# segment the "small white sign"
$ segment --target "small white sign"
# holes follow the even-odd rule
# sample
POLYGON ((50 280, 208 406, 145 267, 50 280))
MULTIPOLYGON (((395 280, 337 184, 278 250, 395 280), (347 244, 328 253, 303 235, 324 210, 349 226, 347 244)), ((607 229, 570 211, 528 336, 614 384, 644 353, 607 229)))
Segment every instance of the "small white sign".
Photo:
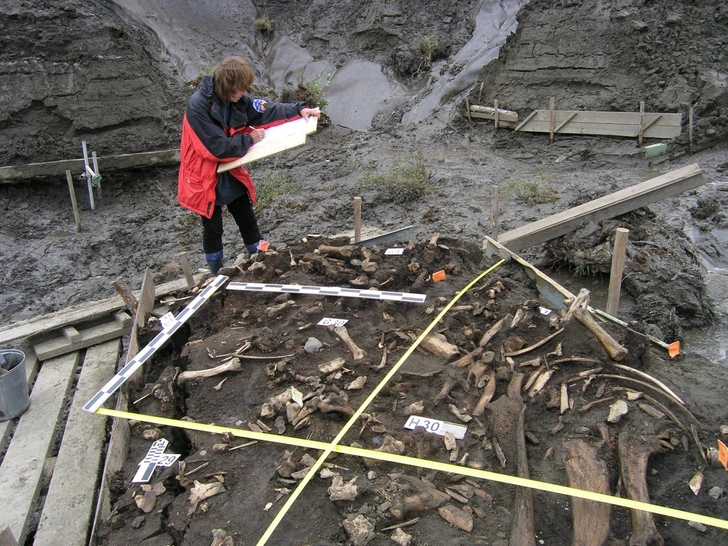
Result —
POLYGON ((385 255, 403 255, 405 249, 403 248, 389 248, 385 250, 385 255))
POLYGON ((550 314, 551 314, 552 310, 549 309, 544 307, 539 307, 539 310, 541 314, 547 316, 550 314))
POLYGON ((448 432, 452 433, 456 439, 463 439, 467 431, 467 427, 453 423, 446 422, 439 420, 427 418, 411 415, 408 419, 403 427, 412 430, 418 427, 423 427, 427 432, 443 436, 448 432))
POLYGON ((327 326, 342 327, 349 321, 346 319, 324 318, 317 323, 317 325, 322 326, 327 326))
POLYGON ((173 324, 175 319, 174 315, 170 312, 169 312, 159 318, 162 324, 162 327, 165 329, 169 327, 173 324))

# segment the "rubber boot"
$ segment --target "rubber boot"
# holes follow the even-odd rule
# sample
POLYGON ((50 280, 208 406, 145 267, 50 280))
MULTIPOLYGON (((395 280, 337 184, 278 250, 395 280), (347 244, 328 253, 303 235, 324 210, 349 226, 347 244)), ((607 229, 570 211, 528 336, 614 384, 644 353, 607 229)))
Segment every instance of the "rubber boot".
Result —
POLYGON ((245 247, 248 251, 251 256, 257 253, 258 251, 259 243, 263 241, 265 239, 261 239, 257 242, 249 245, 245 245, 245 247))
POLYGON ((217 275, 219 271, 223 265, 223 250, 213 253, 205 253, 205 258, 210 269, 211 275, 217 275))

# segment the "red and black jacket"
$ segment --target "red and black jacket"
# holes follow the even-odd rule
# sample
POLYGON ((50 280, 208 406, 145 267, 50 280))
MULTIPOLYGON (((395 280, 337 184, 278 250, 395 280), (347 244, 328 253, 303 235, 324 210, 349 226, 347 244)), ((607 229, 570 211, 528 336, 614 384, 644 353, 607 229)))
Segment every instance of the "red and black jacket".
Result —
MULTIPOLYGON (((245 95, 236 103, 229 103, 228 125, 224 122, 221 101, 213 94, 213 76, 205 76, 188 102, 184 115, 180 151, 180 167, 178 179, 178 198, 180 205, 207 218, 211 218, 215 201, 215 189, 218 179, 217 169, 220 162, 232 161, 244 156, 253 144, 252 138, 249 134, 253 127, 264 128, 297 118, 306 103, 273 103, 251 98, 245 95)), ((252 202, 255 203, 255 190, 253 182, 245 168, 241 166, 228 172, 246 186, 252 202)))

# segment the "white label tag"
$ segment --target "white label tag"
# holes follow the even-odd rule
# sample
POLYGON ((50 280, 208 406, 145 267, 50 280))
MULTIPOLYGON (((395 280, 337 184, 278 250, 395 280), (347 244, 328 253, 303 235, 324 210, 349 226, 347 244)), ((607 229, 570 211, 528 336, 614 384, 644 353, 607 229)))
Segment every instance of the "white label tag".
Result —
POLYGON ((349 321, 346 319, 324 318, 317 323, 317 325, 322 326, 327 326, 342 327, 349 321))
POLYGON ((427 432, 443 436, 448 432, 452 433, 456 439, 463 439, 467 431, 467 427, 453 423, 446 422, 434 419, 425 418, 421 416, 410 416, 403 427, 412 430, 418 427, 423 427, 427 432))
POLYGON ((160 319, 163 328, 167 328, 171 326, 174 321, 175 317, 170 311, 161 317, 160 317, 160 319))
POLYGON ((541 314, 546 316, 550 314, 551 314, 552 310, 549 309, 541 306, 540 305, 539 310, 541 314))
POLYGON ((385 250, 385 255, 401 255, 403 254, 405 249, 403 248, 389 248, 385 250))

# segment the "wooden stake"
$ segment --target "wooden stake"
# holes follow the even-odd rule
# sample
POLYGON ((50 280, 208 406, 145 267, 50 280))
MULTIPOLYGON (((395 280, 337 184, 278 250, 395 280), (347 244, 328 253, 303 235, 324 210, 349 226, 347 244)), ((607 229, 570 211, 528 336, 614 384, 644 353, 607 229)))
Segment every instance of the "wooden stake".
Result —
POLYGON ((0 546, 19 546, 12 532, 7 524, 0 524, 0 546))
POLYGON ((498 213, 499 209, 498 192, 498 185, 492 185, 491 188, 492 212, 491 221, 491 237, 495 240, 497 240, 498 234, 498 213))
POLYGON ((192 288, 195 284, 194 278, 191 269, 189 262, 187 252, 182 252, 178 254, 178 255, 184 273, 188 288, 192 288))
POLYGON ((494 116, 494 120, 495 132, 497 132, 499 127, 499 119, 498 100, 494 98, 494 111, 495 109, 494 116))
POLYGON ((81 232, 81 227, 80 216, 74 189, 72 176, 70 169, 65 171, 69 189, 71 199, 75 222, 76 228, 76 232, 81 232))
POLYGON ((552 143, 554 142, 555 126, 555 101, 554 97, 550 97, 550 142, 552 143))
POLYGON ((641 148, 643 144, 644 119, 644 101, 640 101, 640 114, 638 132, 638 146, 641 148))
POLYGON ((691 156, 693 152, 693 141, 694 119, 694 108, 691 104, 689 111, 689 149, 691 156))
POLYGON ((361 196, 354 197, 354 242, 357 243, 361 241, 361 196))
POLYGON ((606 312, 613 316, 617 316, 621 289, 621 283, 626 249, 628 238, 629 230, 624 228, 617 228, 614 245, 608 293, 608 299, 606 307, 606 312))
POLYGON ((466 110, 468 118, 469 121, 472 122, 472 118, 471 115, 469 98, 467 96, 466 99, 466 110))

